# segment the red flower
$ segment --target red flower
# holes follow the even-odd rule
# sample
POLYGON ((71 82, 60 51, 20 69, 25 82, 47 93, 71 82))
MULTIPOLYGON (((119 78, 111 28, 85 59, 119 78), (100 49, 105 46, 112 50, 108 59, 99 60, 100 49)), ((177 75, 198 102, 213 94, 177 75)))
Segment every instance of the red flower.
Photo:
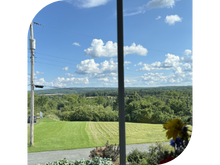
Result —
POLYGON ((160 164, 163 164, 168 162, 174 159, 172 156, 170 157, 166 158, 168 159, 162 160, 158 163, 160 164))

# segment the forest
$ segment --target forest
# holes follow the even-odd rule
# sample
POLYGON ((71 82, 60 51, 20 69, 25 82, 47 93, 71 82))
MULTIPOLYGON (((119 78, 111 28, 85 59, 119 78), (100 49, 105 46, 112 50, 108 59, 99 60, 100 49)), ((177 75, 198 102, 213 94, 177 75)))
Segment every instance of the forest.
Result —
MULTIPOLYGON (((51 115, 55 115, 59 120, 68 121, 118 121, 119 117, 118 116, 119 107, 118 102, 118 89, 112 88, 106 90, 97 88, 97 90, 88 90, 84 89, 82 93, 69 93, 61 95, 51 95, 47 96, 45 91, 41 90, 42 93, 38 92, 38 94, 35 93, 34 98, 34 111, 35 115, 39 115, 40 110, 44 116, 51 115)), ((192 111, 192 86, 186 86, 182 87, 166 87, 144 88, 126 88, 124 97, 125 101, 125 116, 126 122, 150 123, 155 124, 160 124, 165 123, 168 119, 178 118, 184 121, 191 117, 192 111)), ((27 115, 30 115, 30 105, 31 95, 28 91, 28 111, 27 115)), ((68 89, 63 90, 65 89, 61 90, 64 91, 68 89)))

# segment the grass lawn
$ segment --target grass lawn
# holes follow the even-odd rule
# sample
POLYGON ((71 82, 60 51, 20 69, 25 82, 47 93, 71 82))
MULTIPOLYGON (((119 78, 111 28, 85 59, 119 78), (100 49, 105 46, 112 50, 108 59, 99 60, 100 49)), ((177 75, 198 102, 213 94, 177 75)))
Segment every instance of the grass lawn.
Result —
MULTIPOLYGON (((89 121, 81 122, 76 121, 72 122, 62 121, 57 121, 46 118, 41 118, 38 123, 34 125, 34 147, 30 147, 28 142, 28 152, 52 151, 53 150, 63 150, 74 149, 95 147, 104 146, 108 139, 110 144, 117 144, 118 146, 119 140, 119 122, 87 122, 89 121)), ((166 139, 165 132, 163 132, 163 128, 162 124, 155 124, 133 123, 126 123, 126 144, 150 143, 159 142, 170 141, 166 139)), ((29 135, 29 128, 28 133, 29 135)))

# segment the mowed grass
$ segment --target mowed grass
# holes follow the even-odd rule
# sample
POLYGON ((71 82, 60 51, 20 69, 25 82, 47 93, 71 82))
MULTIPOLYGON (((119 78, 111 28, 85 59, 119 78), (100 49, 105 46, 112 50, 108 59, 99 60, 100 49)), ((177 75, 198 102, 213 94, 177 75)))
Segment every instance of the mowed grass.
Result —
MULTIPOLYGON (((43 118, 39 123, 35 124, 34 129, 34 147, 28 147, 28 152, 52 151, 53 150, 64 150, 84 148, 91 148, 96 147, 105 146, 106 141, 108 140, 110 144, 119 144, 119 122, 89 122, 87 121, 83 122, 73 121, 75 122, 59 121, 55 121, 47 118, 43 118)), ((126 123, 126 144, 150 143, 159 142, 163 142, 168 141, 163 130, 162 124, 156 124, 134 123, 126 123)), ((28 129, 28 135, 29 133, 29 127, 28 129)))

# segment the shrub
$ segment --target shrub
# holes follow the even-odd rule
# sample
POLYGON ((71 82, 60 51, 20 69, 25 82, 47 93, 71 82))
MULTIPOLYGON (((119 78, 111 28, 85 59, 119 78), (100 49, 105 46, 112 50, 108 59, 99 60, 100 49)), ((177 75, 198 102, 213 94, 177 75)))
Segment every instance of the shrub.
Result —
MULTIPOLYGON (((113 165, 113 163, 110 158, 104 158, 104 159, 100 157, 95 157, 95 158, 88 160, 80 159, 82 160, 70 161, 66 160, 66 158, 63 159, 58 161, 50 162, 45 163, 45 165, 113 165)), ((36 165, 41 165, 39 164, 38 164, 36 165)))
POLYGON ((146 152, 142 152, 137 149, 134 150, 130 153, 128 154, 127 159, 128 162, 134 162, 138 163, 142 161, 141 160, 147 157, 147 153, 146 152))
POLYGON ((108 140, 105 146, 105 148, 99 147, 101 148, 95 147, 97 148, 91 151, 90 152, 90 153, 89 157, 91 158, 95 158, 93 157, 99 156, 103 158, 112 158, 110 159, 114 162, 118 159, 120 151, 119 145, 117 146, 116 147, 116 143, 114 147, 111 143, 111 145, 109 145, 108 140))
POLYGON ((146 159, 147 163, 151 165, 158 165, 159 161, 165 159, 163 158, 170 157, 168 156, 173 154, 173 150, 172 147, 168 146, 170 145, 165 145, 161 143, 156 143, 156 144, 154 147, 153 145, 149 147, 148 153, 146 159))

